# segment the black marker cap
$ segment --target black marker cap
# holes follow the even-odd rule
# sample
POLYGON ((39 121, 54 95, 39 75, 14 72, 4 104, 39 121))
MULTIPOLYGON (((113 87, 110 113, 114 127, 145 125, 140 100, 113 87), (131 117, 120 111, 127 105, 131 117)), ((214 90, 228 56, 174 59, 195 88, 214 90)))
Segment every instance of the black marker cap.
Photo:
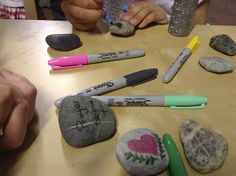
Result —
POLYGON ((125 78, 127 82, 127 86, 134 86, 150 81, 154 79, 156 79, 158 72, 159 71, 155 68, 151 68, 153 69, 147 69, 143 70, 133 73, 129 74, 123 77, 125 78))

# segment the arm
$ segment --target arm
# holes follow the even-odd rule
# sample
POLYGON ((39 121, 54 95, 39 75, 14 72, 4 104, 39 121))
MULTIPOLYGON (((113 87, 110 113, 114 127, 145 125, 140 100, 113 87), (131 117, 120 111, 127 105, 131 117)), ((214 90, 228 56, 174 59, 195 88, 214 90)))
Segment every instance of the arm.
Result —
POLYGON ((193 19, 193 24, 206 24, 208 21, 208 12, 210 1, 211 0, 206 0, 204 1, 200 4, 199 5, 196 11, 195 15, 193 19))

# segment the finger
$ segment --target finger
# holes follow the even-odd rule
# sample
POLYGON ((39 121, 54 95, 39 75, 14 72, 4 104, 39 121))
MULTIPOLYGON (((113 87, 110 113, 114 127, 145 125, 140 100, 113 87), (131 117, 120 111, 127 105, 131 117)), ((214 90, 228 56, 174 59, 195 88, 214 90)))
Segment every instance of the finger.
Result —
POLYGON ((82 23, 94 23, 99 20, 102 16, 103 15, 103 11, 102 9, 96 10, 98 9, 90 9, 82 8, 78 6, 71 6, 69 12, 65 9, 68 7, 61 7, 65 10, 62 10, 65 12, 66 18, 72 22, 74 22, 71 24, 82 23))
POLYGON ((4 128, 4 135, 0 137, 0 149, 7 150, 12 150, 17 148, 22 145, 23 142, 25 137, 28 122, 27 122, 29 110, 29 103, 28 105, 27 101, 21 101, 15 106, 4 128))
POLYGON ((0 84, 0 128, 6 120, 12 110, 15 98, 14 97, 14 93, 12 89, 9 85, 5 84, 0 84))
POLYGON ((143 2, 135 2, 130 4, 129 3, 128 10, 128 11, 125 16, 124 19, 125 20, 129 21, 135 17, 143 8, 142 5, 143 7, 143 2))
POLYGON ((132 24, 136 26, 137 25, 141 22, 144 20, 142 19, 146 19, 144 18, 150 14, 148 13, 152 13, 148 10, 150 9, 144 9, 146 8, 142 9, 143 10, 139 11, 139 13, 137 13, 135 17, 130 21, 132 24))
POLYGON ((21 95, 26 99, 30 106, 30 110, 29 119, 28 118, 29 122, 33 116, 35 109, 35 103, 36 99, 37 91, 35 87, 29 80, 22 76, 11 72, 6 70, 3 73, 4 78, 9 82, 9 84, 13 85, 16 88, 14 88, 17 93, 18 97, 16 97, 22 99, 21 95))
POLYGON ((149 15, 144 18, 142 22, 137 26, 140 28, 144 28, 145 27, 152 22, 154 22, 155 16, 155 14, 154 13, 150 13, 149 15))

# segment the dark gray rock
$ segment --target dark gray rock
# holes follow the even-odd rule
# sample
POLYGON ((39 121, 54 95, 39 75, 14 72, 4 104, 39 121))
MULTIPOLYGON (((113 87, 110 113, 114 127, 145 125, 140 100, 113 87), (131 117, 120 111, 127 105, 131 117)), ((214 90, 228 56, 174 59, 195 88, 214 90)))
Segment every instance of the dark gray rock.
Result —
POLYGON ((218 35, 211 38, 210 41, 209 45, 214 49, 218 51, 227 55, 233 56, 236 55, 236 44, 229 36, 225 34, 220 34, 222 35, 218 35))
POLYGON ((49 46, 56 50, 64 51, 68 51, 79 47, 82 45, 80 38, 77 35, 73 34, 51 34, 46 37, 46 41, 49 46))
POLYGON ((201 57, 199 60, 199 64, 208 71, 216 73, 225 73, 232 72, 235 68, 235 67, 232 63, 221 58, 215 57, 201 57))
POLYGON ((117 158, 119 162, 123 167, 126 171, 132 175, 141 176, 147 176, 154 175, 166 169, 169 163, 169 159, 168 154, 161 138, 154 132, 148 129, 143 128, 139 128, 130 131, 121 137, 117 144, 116 153, 117 158))
POLYGON ((122 21, 117 23, 116 23, 112 25, 109 28, 109 32, 110 30, 111 34, 122 36, 130 36, 134 34, 135 26, 131 23, 127 21, 122 21))
POLYGON ((184 149, 185 155, 189 163, 192 167, 193 168, 200 173, 208 173, 213 171, 217 169, 222 166, 227 156, 228 150, 228 145, 226 140, 220 135, 202 126, 198 123, 192 120, 186 120, 181 123, 180 130, 180 138, 184 149))
POLYGON ((116 121, 115 116, 111 109, 107 105, 96 99, 92 99, 91 97, 79 96, 71 96, 65 98, 61 103, 59 111, 59 124, 62 135, 66 142, 70 145, 76 147, 81 147, 89 145, 97 142, 102 141, 111 137, 115 134, 116 130, 116 121))

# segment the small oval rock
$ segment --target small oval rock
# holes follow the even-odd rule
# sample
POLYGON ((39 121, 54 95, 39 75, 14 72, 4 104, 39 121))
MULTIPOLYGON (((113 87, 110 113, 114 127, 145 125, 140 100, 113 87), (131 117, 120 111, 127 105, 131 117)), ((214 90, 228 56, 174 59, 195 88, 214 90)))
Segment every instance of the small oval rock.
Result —
POLYGON ((212 48, 218 51, 227 55, 233 56, 236 55, 236 44, 233 40, 233 39, 229 37, 229 36, 225 34, 223 34, 214 36, 210 39, 210 43, 209 44, 212 48))
POLYGON ((199 60, 199 64, 208 71, 216 73, 225 73, 232 72, 235 68, 235 67, 232 63, 221 58, 215 57, 201 57, 199 60))
POLYGON ((81 46, 82 44, 80 39, 77 35, 73 34, 50 34, 52 35, 48 35, 45 40, 46 40, 47 44, 52 48, 56 50, 65 51, 67 51, 75 49, 81 46))
POLYGON ((116 23, 114 24, 109 27, 109 32, 110 30, 111 34, 121 36, 130 36, 134 34, 135 26, 131 23, 127 21, 122 21, 118 23, 116 23))

